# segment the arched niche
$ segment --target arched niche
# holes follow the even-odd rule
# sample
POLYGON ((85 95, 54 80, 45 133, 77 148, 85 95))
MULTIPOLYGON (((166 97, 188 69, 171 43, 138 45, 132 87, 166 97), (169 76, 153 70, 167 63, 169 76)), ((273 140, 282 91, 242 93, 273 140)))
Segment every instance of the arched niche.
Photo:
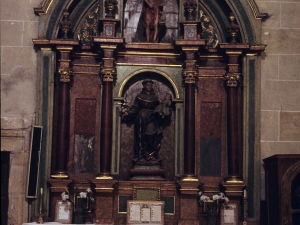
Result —
POLYGON ((123 122, 122 121, 119 115, 119 111, 122 104, 126 101, 126 105, 130 107, 134 102, 135 97, 142 89, 142 83, 144 79, 151 79, 154 83, 153 88, 160 101, 163 99, 166 93, 171 94, 173 103, 172 108, 172 114, 170 118, 166 118, 160 121, 160 126, 162 130, 163 138, 161 142, 161 147, 159 153, 159 158, 163 161, 162 168, 165 172, 164 176, 166 180, 171 181, 175 179, 175 177, 179 175, 183 165, 176 163, 181 156, 181 146, 174 140, 181 139, 180 134, 182 131, 182 127, 179 123, 183 120, 182 109, 183 105, 180 96, 178 88, 172 78, 164 72, 157 69, 145 68, 134 71, 130 74, 122 81, 118 91, 118 96, 114 100, 114 112, 116 116, 114 120, 116 122, 114 125, 114 129, 116 133, 114 150, 112 164, 113 171, 117 174, 121 180, 126 180, 130 179, 130 174, 129 172, 132 167, 134 133, 133 131, 134 127, 133 124, 134 120, 123 122), (118 162, 114 162, 114 159, 121 160, 118 162))

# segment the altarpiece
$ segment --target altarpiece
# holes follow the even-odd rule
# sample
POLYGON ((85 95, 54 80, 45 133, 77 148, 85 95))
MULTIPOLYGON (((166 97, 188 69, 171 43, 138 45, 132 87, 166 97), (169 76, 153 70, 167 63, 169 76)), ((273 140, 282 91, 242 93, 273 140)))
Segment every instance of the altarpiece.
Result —
MULTIPOLYGON (((43 152, 40 185, 47 190, 44 217, 54 218, 55 202, 61 198, 61 193, 67 191, 77 201, 77 193, 90 187, 94 195, 94 201, 84 213, 84 221, 99 224, 126 224, 127 200, 164 201, 164 224, 207 224, 207 217, 199 203, 199 191, 211 197, 215 193, 224 192, 236 210, 239 224, 257 216, 255 209, 255 184, 249 177, 253 178, 256 172, 252 166, 255 161, 256 141, 255 119, 257 99, 256 89, 259 73, 259 55, 266 48, 258 41, 260 22, 266 15, 259 12, 253 1, 240 1, 150 0, 112 0, 50 1, 46 0, 34 12, 41 17, 40 34, 33 42, 40 57, 39 102, 37 124, 44 127, 43 152), (170 95, 169 115, 158 120, 160 138, 158 144, 158 160, 151 164, 152 152, 143 162, 135 163, 134 158, 135 134, 135 124, 133 120, 123 121, 121 114, 134 105, 135 98, 143 89, 145 79, 150 79, 159 103, 163 105, 166 92, 170 95)), ((152 132, 145 130, 146 135, 152 132)))

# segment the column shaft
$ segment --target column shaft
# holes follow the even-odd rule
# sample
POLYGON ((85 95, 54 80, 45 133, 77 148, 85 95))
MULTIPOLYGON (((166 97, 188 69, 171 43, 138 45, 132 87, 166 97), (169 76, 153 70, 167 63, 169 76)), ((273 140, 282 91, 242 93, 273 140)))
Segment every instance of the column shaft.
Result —
POLYGON ((100 145, 100 169, 101 173, 108 174, 110 173, 111 160, 112 142, 112 82, 103 82, 102 102, 101 121, 101 131, 100 138, 101 136, 100 145))
POLYGON ((192 175, 194 175, 195 171, 195 84, 193 83, 186 83, 185 86, 185 126, 184 147, 184 170, 185 174, 192 175))

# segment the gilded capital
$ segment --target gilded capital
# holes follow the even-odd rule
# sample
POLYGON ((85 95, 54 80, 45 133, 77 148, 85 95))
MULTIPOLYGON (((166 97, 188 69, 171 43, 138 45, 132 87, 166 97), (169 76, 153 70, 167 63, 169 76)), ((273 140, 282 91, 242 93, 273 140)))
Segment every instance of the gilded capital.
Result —
POLYGON ((104 67, 106 68, 102 68, 101 71, 101 75, 104 82, 113 82, 114 80, 115 75, 116 77, 116 69, 112 67, 104 67))
POLYGON ((58 73, 60 77, 60 82, 70 82, 70 78, 73 73, 73 71, 69 68, 58 68, 58 73))
POLYGON ((225 83, 226 81, 227 86, 231 87, 235 87, 237 86, 240 79, 240 73, 227 73, 224 77, 225 83))
POLYGON ((184 69, 182 73, 183 77, 185 83, 195 83, 196 79, 197 75, 196 77, 196 70, 190 70, 184 69))

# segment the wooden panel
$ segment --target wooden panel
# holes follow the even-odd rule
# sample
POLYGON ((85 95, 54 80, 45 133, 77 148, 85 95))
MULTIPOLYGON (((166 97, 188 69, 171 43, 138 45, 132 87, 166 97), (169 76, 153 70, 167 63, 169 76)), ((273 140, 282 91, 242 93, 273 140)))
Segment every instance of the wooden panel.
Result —
POLYGON ((263 160, 265 164, 266 192, 266 196, 268 211, 268 225, 298 224, 296 222, 291 220, 299 220, 299 211, 297 212, 292 210, 292 183, 297 176, 297 174, 300 174, 300 154, 275 155, 267 158, 263 160), (293 217, 292 216, 293 211, 294 212, 293 217))

